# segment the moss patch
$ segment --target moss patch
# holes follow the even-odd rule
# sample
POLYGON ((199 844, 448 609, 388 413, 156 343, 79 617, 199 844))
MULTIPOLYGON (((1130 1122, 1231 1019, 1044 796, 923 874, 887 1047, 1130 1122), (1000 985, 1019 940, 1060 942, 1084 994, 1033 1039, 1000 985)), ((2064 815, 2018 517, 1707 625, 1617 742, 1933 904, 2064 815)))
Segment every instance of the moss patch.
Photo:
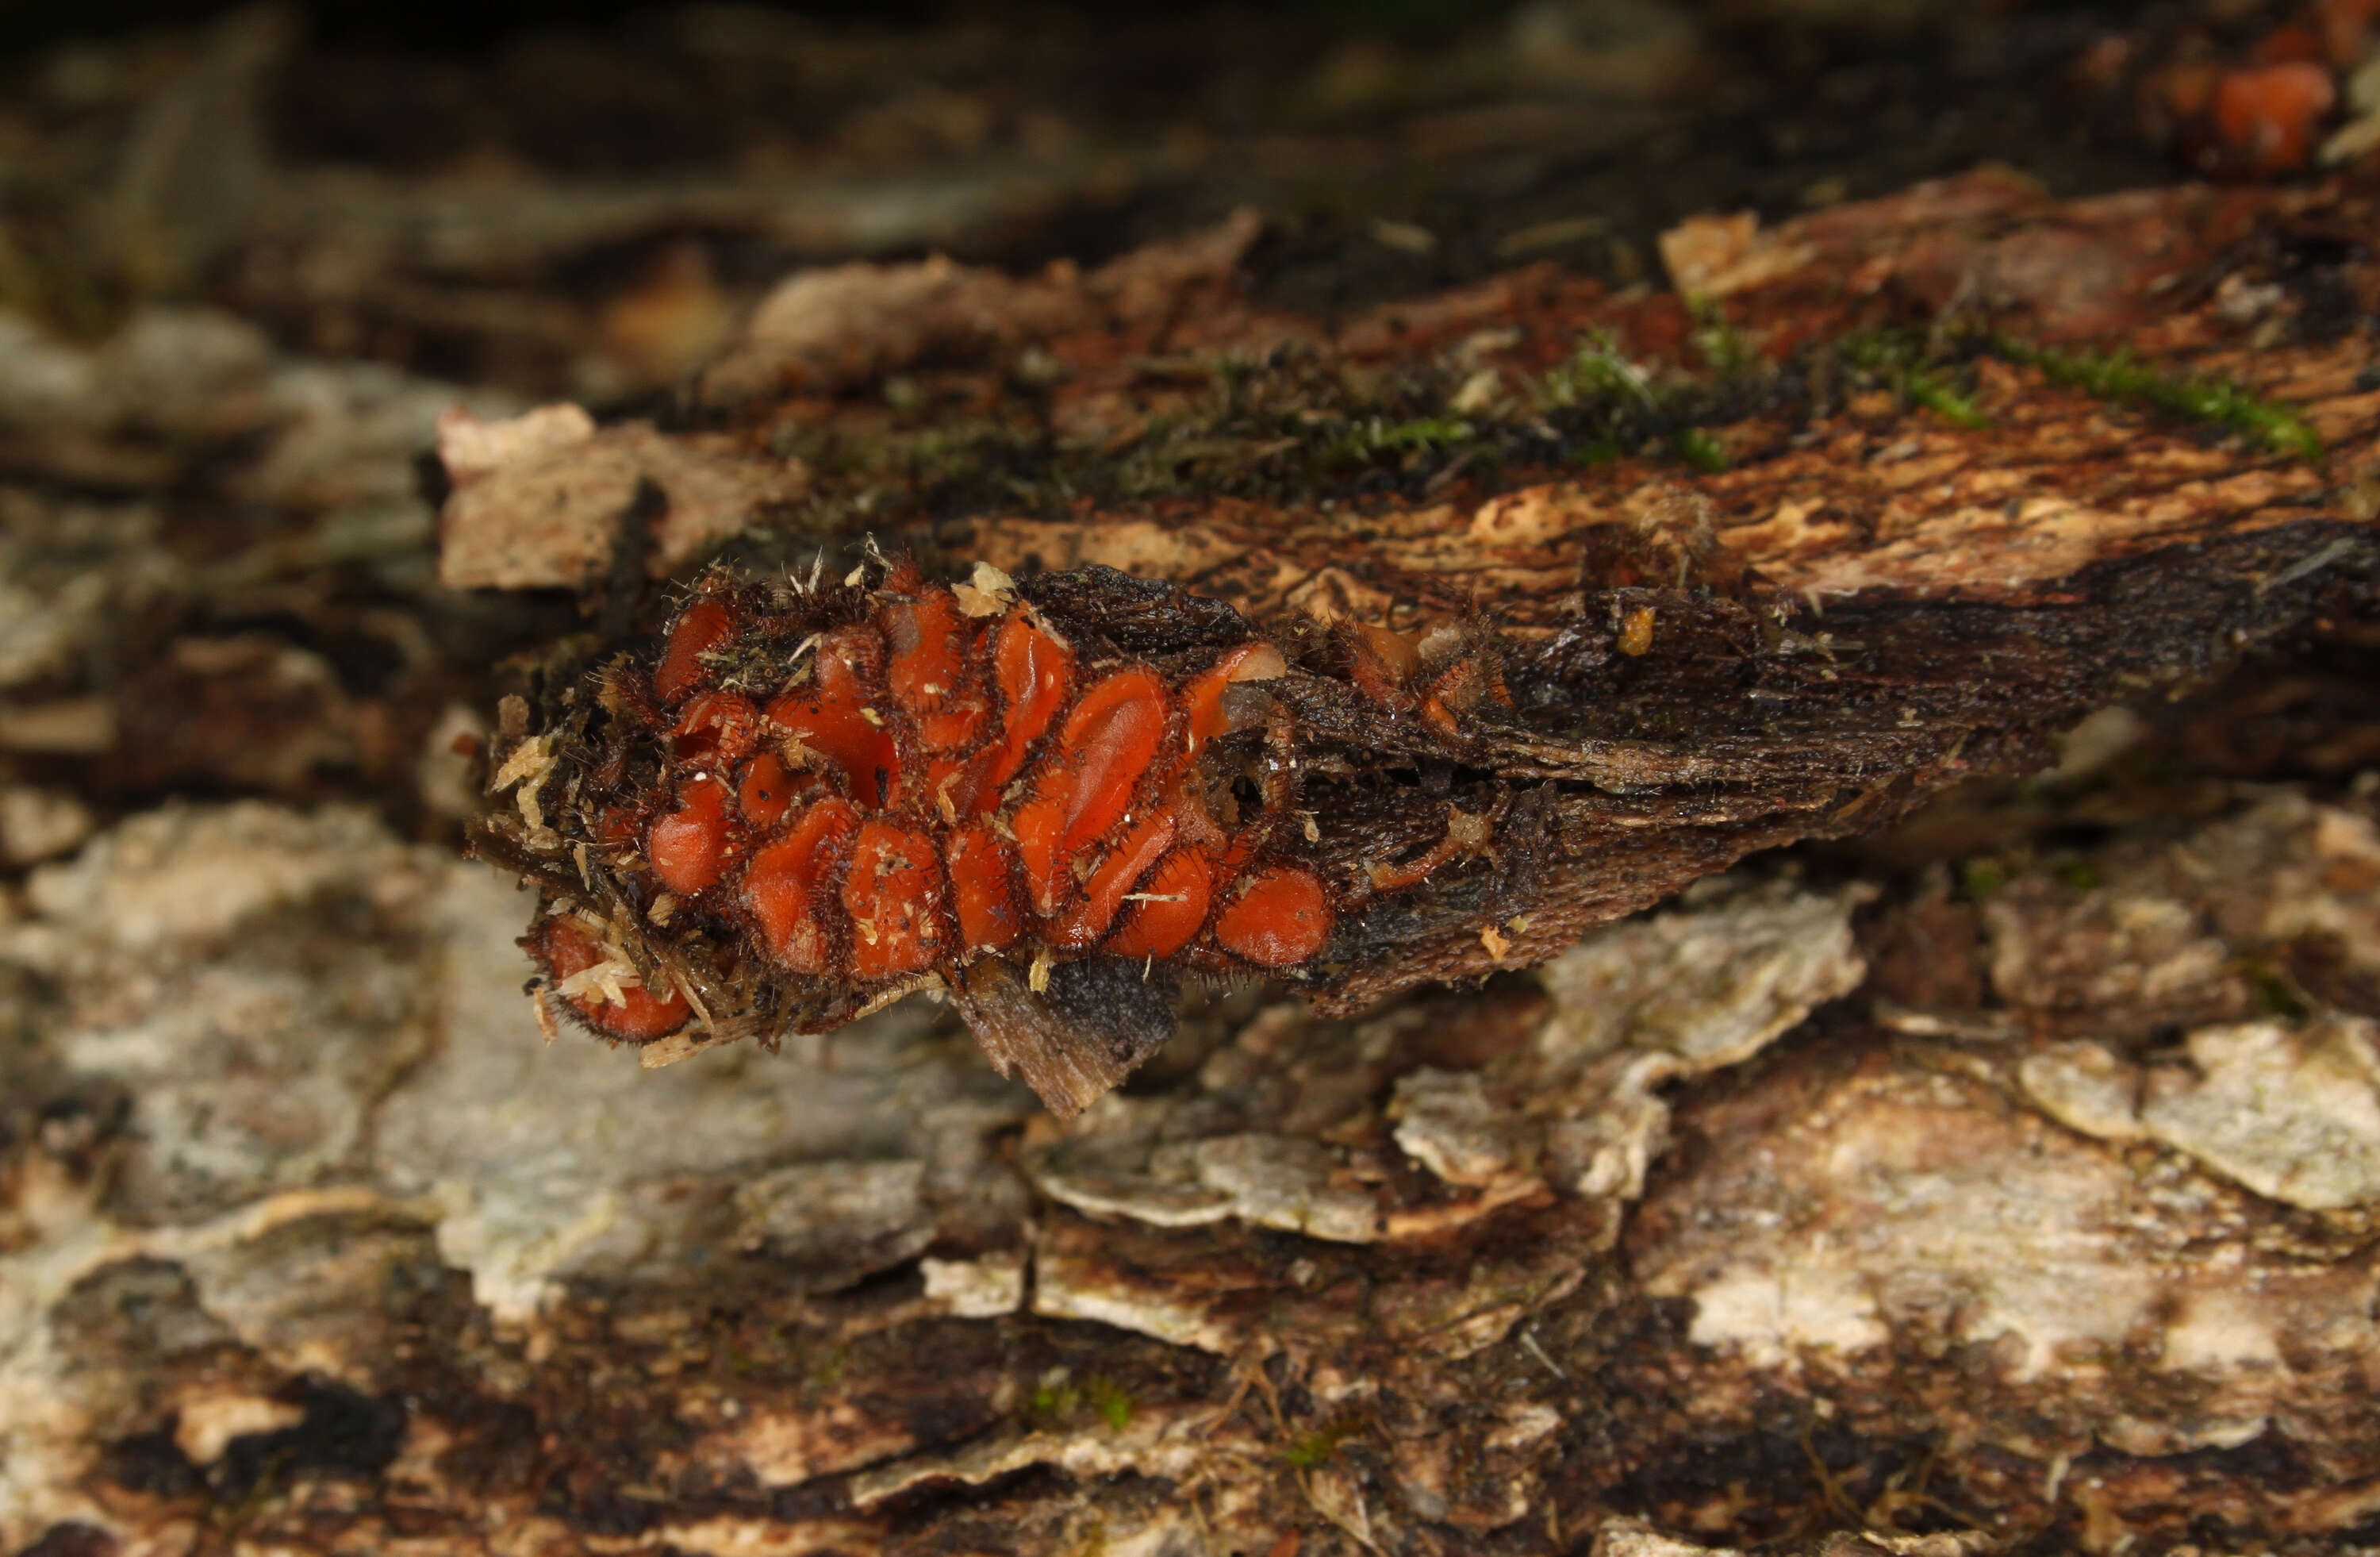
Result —
POLYGON ((2318 434, 2301 416, 2268 402, 2229 379, 2184 372, 2146 362, 2126 351, 2073 351, 2044 347, 2002 333, 1990 337, 1990 349, 2005 359, 2035 369, 2052 382, 2079 389, 2097 398, 2138 406, 2180 418, 2219 427, 2278 455, 2315 463, 2325 453, 2318 434))
POLYGON ((2053 349, 2007 333, 1864 327, 1772 362, 1713 305, 1694 306, 1686 343, 1703 371, 1632 360, 1609 330, 1585 330, 1556 366, 1531 379, 1501 375, 1446 355, 1377 368, 1343 363, 1308 347, 1266 355, 1148 359, 1137 371, 1163 405, 1138 423, 1083 437, 1060 432, 1048 413, 1053 365, 1028 349, 987 402, 978 378, 958 383, 905 376, 886 382, 876 426, 862 416, 789 425, 775 436, 776 452, 804 460, 814 475, 811 493, 775 527, 780 537, 801 541, 999 512, 1045 517, 1233 498, 1276 503, 1429 501, 1461 480, 1471 492, 1501 490, 1635 456, 1709 474, 1730 463, 1718 430, 1758 415, 1797 423, 1833 413, 1848 391, 1884 389, 1909 407, 1966 431, 1992 424, 1973 396, 1972 365, 1991 356, 2103 398, 2206 424, 2291 458, 2319 459, 2320 441, 2303 420, 2229 381, 2150 364, 2126 353, 2053 349))

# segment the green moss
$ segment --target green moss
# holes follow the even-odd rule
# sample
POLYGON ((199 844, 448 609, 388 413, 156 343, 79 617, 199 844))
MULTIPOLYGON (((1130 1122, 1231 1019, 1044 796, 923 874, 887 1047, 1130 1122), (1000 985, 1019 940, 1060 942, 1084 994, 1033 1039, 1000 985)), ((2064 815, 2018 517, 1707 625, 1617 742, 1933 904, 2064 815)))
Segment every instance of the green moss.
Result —
POLYGON ((1377 435, 1378 446, 1390 449, 1405 449, 1471 442, 1476 435, 1470 422, 1451 418, 1438 417, 1415 419, 1380 430, 1377 435))
POLYGON ((2045 347, 2002 333, 1990 336, 1990 349, 2006 359, 2035 369, 2054 383, 2076 388, 2096 398, 2143 407, 2186 420, 2219 426, 2276 454, 2316 463, 2324 456, 2322 442, 2311 425, 2293 412, 2263 400, 2242 385, 2216 376, 2191 374, 2145 362, 2127 351, 2072 351, 2045 347))
POLYGON ((1749 337, 1727 318, 1722 307, 1715 299, 1689 298, 1686 302, 1691 322, 1688 338, 1697 354, 1713 371, 1724 375, 1741 374, 1757 366, 1761 360, 1749 337))
POLYGON ((1281 1459, 1300 1470, 1311 1470, 1325 1465, 1342 1444, 1358 1435, 1358 1429, 1353 1422, 1343 1419, 1332 1421, 1299 1436, 1281 1451, 1281 1459))
POLYGON ((1331 455, 1342 465, 1360 467, 1380 462, 1383 458, 1471 443, 1478 436, 1471 422, 1450 417, 1419 417, 1388 425, 1377 417, 1354 424, 1331 443, 1331 455))
POLYGON ((1714 473, 1727 469, 1730 462, 1723 447, 1710 432, 1701 427, 1688 426, 1678 430, 1672 436, 1672 447, 1678 457, 1700 471, 1714 473))
POLYGON ((1655 400, 1650 372, 1620 353, 1611 331, 1595 328, 1585 333, 1568 359, 1548 371, 1534 387, 1532 397, 1540 410, 1562 410, 1608 401, 1649 407, 1655 400))
MULTIPOLYGON (((2178 374, 2121 355, 2049 350, 1998 334, 1861 329, 1780 364, 1764 360, 1715 305, 1694 304, 1689 344, 1708 371, 1697 373, 1630 360, 1609 330, 1590 329, 1542 376, 1482 395, 1464 387, 1478 369, 1451 354, 1374 368, 1343 363, 1313 350, 1142 363, 1143 382, 1168 386, 1172 398, 1137 428, 1080 439, 1062 434, 1048 420, 1046 393, 1016 391, 985 406, 923 375, 882 383, 883 424, 857 434, 811 423, 780 432, 775 452, 804 461, 811 478, 807 496, 769 527, 793 557, 818 539, 994 513, 1060 518, 1090 508, 1130 511, 1229 498, 1292 504, 1435 496, 1456 476, 1488 490, 1661 451, 1694 470, 1719 471, 1729 465, 1719 430, 1756 414, 1790 420, 1828 414, 1845 387, 1887 388, 1905 404, 1959 428, 1988 426, 1966 377, 1975 357, 1997 356, 2099 395, 2216 424, 2292 455, 2313 458, 2319 444, 2302 420, 2224 381, 2178 374)), ((1018 359, 1011 383, 1037 384, 1058 370, 1018 359)))
POLYGON ((1046 1383, 1037 1388, 1027 1404, 1028 1415, 1062 1420, 1078 1413, 1082 1405, 1082 1393, 1079 1387, 1069 1379, 1053 1383, 1046 1383))
POLYGON ((1947 379, 1928 370, 1920 369, 1911 372, 1903 391, 1912 403, 1931 410, 1954 425, 1967 430, 1979 430, 1992 425, 1991 420, 1967 396, 1957 391, 1947 379))
MULTIPOLYGON (((1069 439, 1044 420, 1040 398, 1013 395, 987 410, 972 401, 939 401, 929 382, 915 378, 879 386, 891 414, 880 427, 856 434, 828 425, 788 426, 777 434, 772 452, 803 461, 812 480, 798 507, 771 520, 772 534, 795 549, 819 538, 991 512, 1057 517, 1088 505, 1120 510, 1230 497, 1297 503, 1436 493, 1453 474, 1493 484, 1669 447, 1700 468, 1718 468, 1717 442, 1699 430, 1739 420, 1754 408, 1746 377, 1657 374, 1622 355, 1609 332, 1592 331, 1543 377, 1477 403, 1464 389, 1477 370, 1454 359, 1422 359, 1378 370, 1348 365, 1310 351, 1147 363, 1142 374, 1190 393, 1124 434, 1069 439)), ((1710 345, 1723 361, 1742 359, 1719 331, 1710 345)), ((1762 364, 1757 393, 1773 396, 1774 371, 1762 364)))
POLYGON ((2004 887, 2009 880, 2009 871, 1999 860, 1986 858, 1966 860, 1961 867, 1961 884, 1965 896, 1973 902, 1981 903, 2004 887))
POLYGON ((1094 1374, 1078 1382, 1067 1377, 1051 1380, 1038 1387, 1026 1405, 1027 1415, 1058 1425, 1079 1419, 1087 1411, 1105 1420, 1111 1429, 1122 1431, 1133 1419, 1136 1406, 1127 1388, 1105 1374, 1094 1374))
POLYGON ((2060 872, 2060 879, 2070 887, 2078 891, 2087 891, 2096 888, 2100 883, 2098 873, 2093 866, 2086 861, 2076 860, 2066 865, 2060 872))
POLYGON ((1697 351, 1718 371, 1715 380, 1699 381, 1681 376, 1664 383, 1645 367, 1624 357, 1609 330, 1590 330, 1581 337, 1570 356, 1536 382, 1526 397, 1539 426, 1552 430, 1564 446, 1564 463, 1586 467, 1616 461, 1631 449, 1668 447, 1675 456, 1703 471, 1727 468, 1725 452, 1708 428, 1740 419, 1755 371, 1767 369, 1746 341, 1712 309, 1697 330, 1697 351))
POLYGON ((1842 338, 1834 348, 1837 359, 1857 377, 1876 382, 1908 404, 1930 410, 1953 425, 1973 431, 1991 425, 1991 420, 1958 385, 1942 363, 1929 359, 1926 344, 1910 332, 1883 329, 1863 329, 1842 338))
POLYGON ((1103 1375, 1095 1375, 1086 1381, 1083 1393, 1091 1409, 1106 1420, 1111 1429, 1122 1430, 1131 1423, 1135 1409, 1132 1397, 1122 1385, 1103 1375))

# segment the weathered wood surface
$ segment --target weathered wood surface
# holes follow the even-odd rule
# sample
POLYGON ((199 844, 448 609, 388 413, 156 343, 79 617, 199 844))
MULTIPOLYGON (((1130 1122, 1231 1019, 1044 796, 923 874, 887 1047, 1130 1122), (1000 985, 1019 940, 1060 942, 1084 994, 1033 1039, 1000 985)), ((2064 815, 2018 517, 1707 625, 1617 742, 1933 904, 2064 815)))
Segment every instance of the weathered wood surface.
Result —
MULTIPOLYGON (((656 1074, 589 1043, 537 1044, 512 943, 527 904, 489 872, 360 809, 146 799, 166 777, 256 763, 251 793, 319 796, 321 761, 264 762, 301 735, 367 773, 409 773, 425 819, 469 803, 428 731, 497 644, 571 623, 552 600, 426 603, 407 668, 362 699, 286 654, 225 649, 242 623, 337 618, 340 539, 422 602, 422 535, 376 553, 351 481, 307 487, 291 440, 356 425, 249 410, 268 458, 230 468, 297 512, 349 516, 311 552, 227 548, 238 610, 176 589, 151 524, 30 498, 22 567, 75 565, 94 580, 39 618, 69 660, 131 618, 222 711, 203 748, 118 749, 162 692, 80 683, 45 661, 6 709, 30 787, 84 772, 111 824, 6 897, 6 1200, 0 1232, 0 1542, 45 1551, 1674 1551, 1630 1520, 1733 1542, 1789 1536, 1854 1551, 1932 1530, 1937 1550, 2229 1541, 2325 1551, 2380 1511, 2371 1214, 2380 1199, 2380 845, 2368 788, 2228 790, 2177 776, 2155 710, 2278 651, 2369 642, 2377 391, 2359 389, 2371 262, 2336 255, 2313 283, 2272 259, 2296 233, 2369 226, 2360 196, 2175 190, 2067 207, 1987 177, 1726 241, 1698 285, 1768 349, 1971 306, 2024 339, 2113 341, 2243 382, 2322 433, 2320 463, 1975 360, 1973 430, 1892 397, 1747 377, 1718 474, 1658 456, 1493 477, 1446 454, 1071 513, 895 507, 880 528, 935 561, 1108 562, 1190 585, 1269 624, 1488 620, 1508 634, 1514 706, 1427 800, 1320 817, 1347 851, 1442 832, 1444 806, 1550 792, 1529 905, 1480 923, 1505 865, 1484 858, 1367 935, 1323 1006, 1258 990, 1212 992, 1138 1083, 1062 1132, 987 1072, 946 1015, 904 1005, 803 1052, 713 1051, 656 1074), (1884 852, 1760 861, 1653 916, 1583 933, 1774 844, 1864 831, 1952 781, 2045 765, 2056 735, 2118 703, 2146 761, 2068 739, 2057 780, 1942 810, 1884 852)), ((1376 372, 1438 359, 1492 411, 1600 327, 1632 361, 1700 371, 1684 305, 1540 274, 1333 326, 1234 302, 1241 225, 1085 277, 856 274, 966 306, 900 335, 859 311, 685 417, 770 480, 844 495, 816 439, 893 437, 880 381, 1001 410, 1026 357, 1047 461, 1166 438, 1206 393, 1183 359, 1288 344, 1376 372)), ((607 564, 571 575, 598 614, 631 618, 669 487, 592 515, 607 564)), ((18 414, 11 460, 52 472, 143 429, 79 411, 69 440, 18 414)), ((431 437, 426 392, 375 442, 338 443, 327 468, 389 474, 431 437)), ((739 544, 756 563, 807 555, 844 510, 791 507, 739 544)), ((262 350, 215 360, 255 407, 301 404, 295 365, 262 350)))
MULTIPOLYGON (((1259 626, 1316 639, 1346 622, 1422 633, 1478 619, 1501 637, 1511 712, 1488 708, 1455 738, 1310 676, 1280 692, 1329 763, 1360 782, 1308 785, 1323 860, 1344 880, 1424 852, 1461 817, 1495 817, 1491 837, 1413 894, 1348 917, 1305 985, 1336 1013, 1417 984, 1526 967, 1755 848, 1875 826, 1920 794, 1974 773, 2041 763, 2044 736, 2110 700, 2199 685, 2240 656, 2369 592, 2380 390, 2359 388, 2364 342, 2338 311, 2380 286, 2369 264, 2345 264, 2317 306, 2274 287, 2246 325, 2224 322, 2248 276, 2230 261, 2256 242, 2365 221, 2362 203, 2186 189, 2055 205, 2012 176, 1982 174, 1755 234, 1742 223, 1698 222, 1670 236, 1671 263, 1726 316, 1694 322, 1676 294, 1617 299, 1543 273, 1359 320, 1333 334, 1232 301, 1231 274, 1258 229, 1250 214, 1088 274, 1017 281, 953 266, 856 267, 787 283, 700 382, 710 417, 808 438, 879 413, 840 392, 931 361, 935 400, 999 410, 1011 362, 1038 352, 1052 386, 1031 410, 1058 438, 1052 459, 1130 450, 1163 418, 1196 420, 1185 364, 1296 350, 1342 373, 1462 352, 1472 418, 1430 464, 1365 470, 1372 493, 1288 472, 1271 496, 1187 498, 1054 519, 967 515, 931 527, 893 508, 877 525, 894 539, 1019 574, 1105 564, 1230 602, 1259 626), (1828 361, 1790 355, 1864 326, 1971 316, 2024 342, 2149 354, 2168 375, 2233 378, 2323 440, 2323 462, 2100 400, 1995 356, 1974 363, 1962 428, 1877 392, 1821 385, 1828 361), (1530 382, 1599 331, 1650 383, 1729 350, 1744 354, 1710 420, 1730 468, 1699 477, 1672 459, 1621 457, 1580 476, 1534 470, 1494 430, 1542 426, 1541 468, 1568 454, 1530 382), (1406 787, 1360 783, 1397 768, 1429 775, 1406 787), (1467 473, 1474 443, 1512 469, 1467 473)), ((592 578, 586 537, 608 538, 623 502, 574 499, 532 468, 508 506, 469 485, 446 516, 450 580, 490 577, 454 557, 513 551, 516 574, 562 582, 592 578), (580 540, 556 551, 541 527, 558 506, 585 515, 580 540)), ((1152 652, 1170 648, 1167 607, 1084 587, 1051 598, 1062 619, 1152 652)), ((653 567, 686 547, 657 539, 653 567)))

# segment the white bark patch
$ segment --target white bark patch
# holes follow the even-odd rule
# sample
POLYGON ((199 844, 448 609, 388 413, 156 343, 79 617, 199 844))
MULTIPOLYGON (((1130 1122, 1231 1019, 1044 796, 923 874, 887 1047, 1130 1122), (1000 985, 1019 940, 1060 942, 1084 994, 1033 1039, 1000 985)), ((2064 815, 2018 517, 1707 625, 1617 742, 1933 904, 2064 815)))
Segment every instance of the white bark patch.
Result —
POLYGON ((2188 1036, 2189 1053, 2204 1079, 2192 1087, 2155 1096, 2141 1111, 2142 1124, 2150 1133, 2258 1193, 2311 1210, 2337 1210, 2380 1202, 2380 1025, 2364 1018, 2340 1017, 2295 1028, 2270 1021, 2199 1028, 2188 1036))

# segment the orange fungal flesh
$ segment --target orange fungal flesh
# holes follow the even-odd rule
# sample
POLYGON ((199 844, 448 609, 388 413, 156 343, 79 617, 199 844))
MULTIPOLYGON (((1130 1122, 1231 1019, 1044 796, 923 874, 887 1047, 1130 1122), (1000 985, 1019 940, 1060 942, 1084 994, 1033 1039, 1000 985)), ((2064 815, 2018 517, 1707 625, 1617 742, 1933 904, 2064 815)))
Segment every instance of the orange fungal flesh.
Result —
POLYGON ((812 805, 783 837, 757 853, 746 874, 742 894, 772 959, 795 973, 820 974, 832 969, 832 947, 817 906, 837 848, 861 823, 856 810, 843 799, 826 798, 812 805))
POLYGON ((914 601, 892 602, 880 615, 891 648, 887 670, 888 686, 894 703, 913 714, 921 714, 941 707, 960 691, 965 668, 962 623, 954 600, 946 590, 933 590, 914 601))
POLYGON ((973 825, 951 834, 946 848, 946 858, 962 943, 968 953, 996 951, 1014 942, 1023 931, 1023 922, 1014 904, 1011 883, 1013 855, 1004 841, 988 826, 973 825))
POLYGON ((1182 698, 1188 723, 1188 754, 1195 756, 1204 743, 1231 731, 1234 726, 1223 695, 1235 683, 1273 678, 1285 673, 1286 662, 1279 650, 1268 643, 1253 641, 1228 651, 1217 663, 1183 688, 1182 698))
POLYGON ((1071 894, 1074 885, 1062 846, 1064 814, 1061 804, 1053 799, 1035 799, 1019 808, 1012 824, 1033 909, 1043 919, 1056 917, 1071 894))
POLYGON ((671 736, 673 754, 680 762, 714 764, 730 768, 750 754, 759 740, 759 714, 748 699, 734 693, 713 691, 698 696, 687 704, 671 736))
POLYGON ((791 804, 796 789, 796 777, 776 753, 766 752, 754 759, 745 771, 738 791, 738 805, 748 824, 762 830, 773 828, 782 820, 791 804))
POLYGON ((818 648, 815 687, 779 697, 767 710, 770 721, 803 741, 843 772, 853 798, 872 809, 883 804, 898 782, 900 763, 891 731, 876 710, 854 663, 862 651, 853 639, 865 628, 838 630, 818 648))
POLYGON ((852 972, 861 979, 882 979, 919 972, 932 963, 938 948, 933 909, 940 882, 933 842, 929 836, 872 821, 860 828, 841 895, 853 922, 852 972))
MULTIPOLYGON (((692 1016, 686 999, 675 991, 661 998, 634 981, 623 981, 616 1003, 599 991, 562 997, 572 1012, 606 1036, 638 1042, 650 1041, 678 1030, 692 1016)), ((557 983, 607 960, 609 953, 590 932, 572 918, 555 918, 545 920, 530 936, 530 951, 557 983)))
POLYGON ((924 786, 927 804, 950 821, 995 809, 1001 796, 990 776, 1004 753, 1003 743, 994 739, 965 758, 933 758, 929 764, 930 782, 924 786))
POLYGON ((1411 708, 1413 700, 1405 687, 1420 674, 1421 663, 1418 641, 1409 636, 1378 626, 1358 623, 1346 640, 1349 652, 1348 677, 1369 699, 1397 712, 1411 708))
POLYGON ((1131 890, 1173 843, 1177 828, 1170 812, 1160 811, 1142 821, 1099 865, 1085 882, 1083 899, 1071 914, 1047 928, 1046 934, 1053 944, 1075 950, 1094 944, 1109 931, 1131 890))
POLYGON ((970 702, 962 706, 923 715, 917 722, 920 741, 929 750, 942 753, 965 750, 971 745, 986 718, 987 712, 981 704, 970 702))
POLYGON ((698 600, 686 607, 672 628, 664 652, 653 676, 654 693, 662 702, 672 702, 702 683, 708 674, 701 656, 717 650, 735 633, 735 614, 727 604, 715 600, 698 600))
POLYGON ((1064 819, 1062 845, 1068 858, 1093 840, 1104 836, 1129 809, 1137 783, 1155 759, 1165 733, 1169 712, 1165 686, 1152 670, 1130 668, 1114 672, 1089 687, 1068 717, 1060 736, 1060 758, 1072 772, 1051 769, 1050 777, 1062 783, 1064 819))
MULTIPOLYGON (((1232 647, 1176 687, 1149 664, 1108 663, 1094 678, 1079 670, 1075 649, 1027 605, 981 622, 910 567, 889 576, 867 619, 827 629, 776 671, 792 678, 763 708, 722 685, 717 655, 748 627, 773 644, 785 626, 737 593, 694 599, 674 622, 652 677, 662 780, 608 802, 596 829, 614 848, 641 846, 657 888, 746 923, 755 955, 783 972, 881 986, 976 955, 1048 951, 1168 959, 1196 944, 1259 967, 1291 967, 1318 955, 1335 922, 1327 889, 1315 872, 1269 857, 1269 828, 1244 826, 1222 773, 1198 763, 1205 746, 1261 718, 1267 699, 1232 687, 1287 675, 1287 657, 1262 639, 1232 647)), ((622 985, 625 1004, 574 993, 571 1009, 611 1037, 651 1039, 691 1019, 687 1000, 622 985)), ((590 931, 540 929, 535 952, 562 979, 614 955, 590 931)), ((1390 683, 1410 673, 1410 645, 1398 635, 1370 634, 1354 647, 1390 683)), ((1445 677, 1431 689, 1450 723, 1474 688, 1445 677)), ((1267 789, 1267 816, 1285 802, 1267 789)))
POLYGON ((1320 882, 1309 872, 1296 867, 1276 866, 1257 870, 1247 886, 1217 918, 1214 934, 1224 949, 1260 966, 1279 967, 1298 965, 1321 950, 1333 920, 1320 882))
POLYGON ((1072 651, 1017 614, 1004 621, 994 645, 994 673, 1006 712, 1001 746, 982 782, 979 803, 988 805, 1024 765, 1027 751, 1047 730, 1071 687, 1073 666, 1072 651))
POLYGON ((928 756, 919 777, 920 795, 927 804, 940 814, 943 821, 954 822, 961 814, 972 809, 973 788, 966 777, 973 764, 965 758, 937 754, 928 756))
POLYGON ((1119 955, 1169 957, 1190 941, 1206 920, 1211 894, 1212 871, 1206 858, 1192 848, 1180 848, 1168 855, 1148 877, 1135 901, 1129 902, 1122 925, 1107 942, 1107 949, 1119 955))
POLYGON ((908 609, 905 627, 897 619, 887 630, 894 644, 890 675, 894 699, 912 716, 918 743, 926 752, 917 795, 949 821, 974 809, 977 790, 987 755, 978 749, 990 714, 989 700, 968 670, 967 652, 980 648, 980 641, 968 637, 953 599, 939 590, 908 609), (903 649, 904 634, 916 637, 917 648, 903 649))
POLYGON ((2319 125, 2335 103, 2336 93, 2329 72, 2320 66, 2298 59, 2228 71, 2214 89, 2212 108, 2215 124, 2225 151, 2243 170, 2265 176, 2294 170, 2307 163, 2319 138, 2319 125))
POLYGON ((608 850, 635 849, 638 845, 641 820, 636 810, 625 805, 614 805, 601 811, 593 830, 597 840, 608 850))
POLYGON ((648 832, 646 848, 655 876, 668 891, 688 897, 712 886, 724 873, 730 833, 727 787, 715 779, 698 775, 679 789, 676 808, 655 818, 648 832))

